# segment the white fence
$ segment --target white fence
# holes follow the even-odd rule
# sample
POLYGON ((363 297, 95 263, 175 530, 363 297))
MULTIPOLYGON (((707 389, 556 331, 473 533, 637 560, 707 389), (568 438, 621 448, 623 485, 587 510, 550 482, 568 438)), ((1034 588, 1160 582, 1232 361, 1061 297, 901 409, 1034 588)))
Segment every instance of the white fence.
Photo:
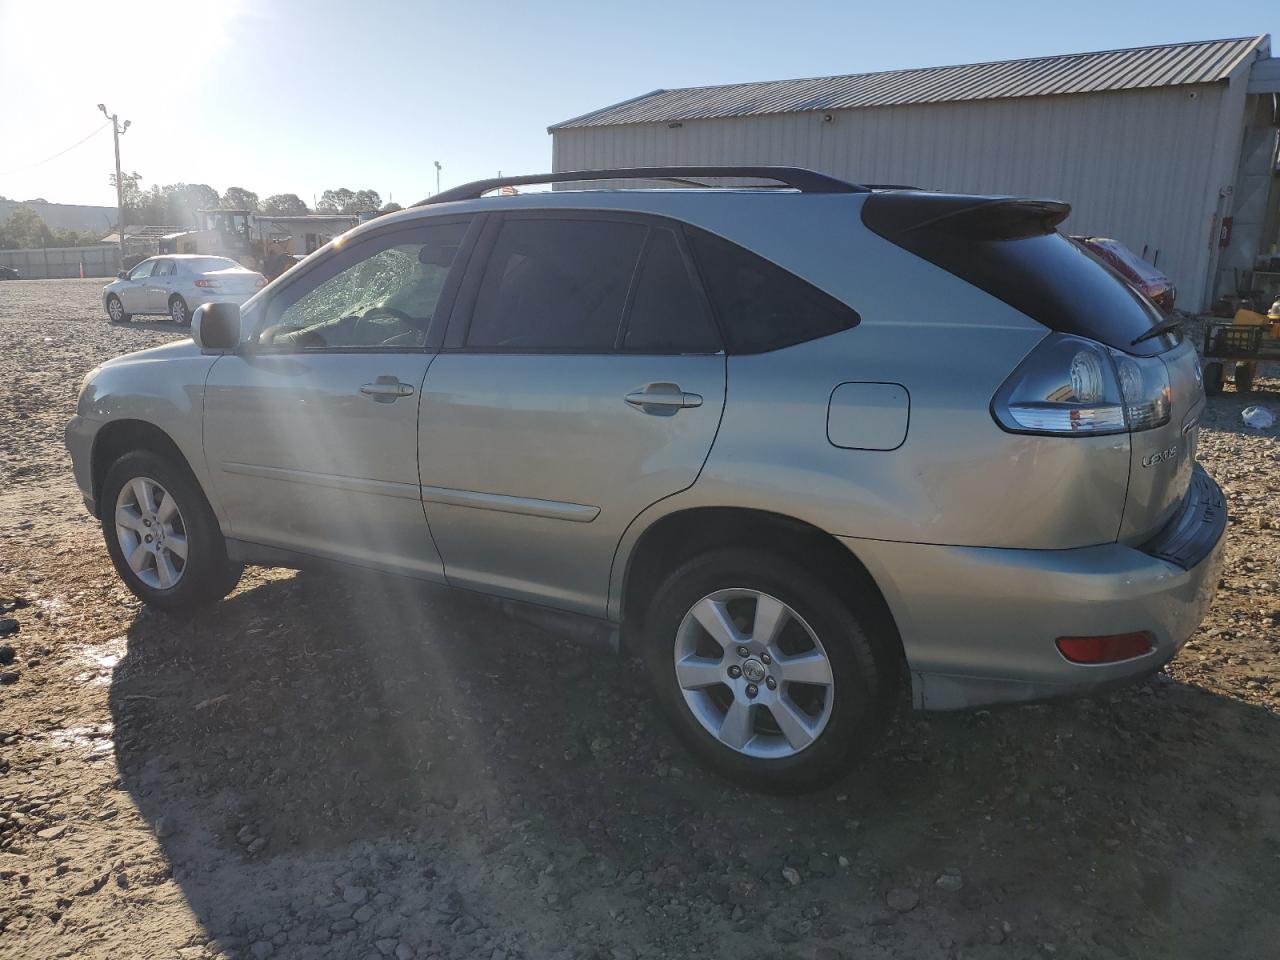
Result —
POLYGON ((0 264, 16 268, 23 279, 66 278, 80 276, 82 265, 84 277, 113 277, 120 269, 120 258, 118 245, 92 245, 86 246, 15 250, 0 249, 0 264))

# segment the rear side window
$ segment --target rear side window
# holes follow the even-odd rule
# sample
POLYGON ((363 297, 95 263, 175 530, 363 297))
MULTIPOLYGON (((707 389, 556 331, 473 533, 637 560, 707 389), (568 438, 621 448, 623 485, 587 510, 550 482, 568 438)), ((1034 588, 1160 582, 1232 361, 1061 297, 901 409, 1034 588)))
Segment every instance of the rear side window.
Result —
POLYGON ((545 219, 509 219, 503 224, 485 268, 467 337, 467 346, 515 351, 613 352, 617 340, 628 293, 648 228, 642 224, 597 220, 545 219))
POLYGON ((853 327, 861 321, 858 312, 776 264, 718 236, 692 228, 687 231, 691 245, 731 353, 760 353, 823 337, 853 327))
POLYGON ((719 338, 674 234, 664 228, 653 229, 646 247, 626 325, 622 346, 626 352, 659 354, 714 353, 720 349, 719 338))

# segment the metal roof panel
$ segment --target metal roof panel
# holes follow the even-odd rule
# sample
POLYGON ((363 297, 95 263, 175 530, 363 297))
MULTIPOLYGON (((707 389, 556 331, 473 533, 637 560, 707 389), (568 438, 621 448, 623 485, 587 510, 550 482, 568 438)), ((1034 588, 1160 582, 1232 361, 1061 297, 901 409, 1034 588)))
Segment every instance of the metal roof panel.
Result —
POLYGON ((1261 48, 1263 57, 1269 52, 1269 36, 1256 36, 1016 60, 800 79, 659 90, 553 125, 550 130, 882 106, 1100 92, 1219 82, 1228 78, 1244 59, 1261 48))

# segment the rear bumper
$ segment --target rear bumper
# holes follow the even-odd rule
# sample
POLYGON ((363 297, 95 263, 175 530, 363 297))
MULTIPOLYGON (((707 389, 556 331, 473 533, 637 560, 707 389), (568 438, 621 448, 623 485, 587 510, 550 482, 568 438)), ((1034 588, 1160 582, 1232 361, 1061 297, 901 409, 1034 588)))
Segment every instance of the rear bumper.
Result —
POLYGON ((1017 702, 1091 693, 1149 674, 1171 659, 1196 630, 1216 592, 1224 551, 1226 512, 1218 486, 1199 467, 1180 514, 1149 544, 1133 547, 1117 543, 1059 551, 958 547, 842 539, 875 577, 896 620, 912 675, 914 705, 926 709, 953 709, 1003 702, 1017 702), (1114 634, 1150 630, 1156 644, 1149 654, 1119 663, 1087 665, 1068 662, 1055 647, 1056 637, 1114 634))

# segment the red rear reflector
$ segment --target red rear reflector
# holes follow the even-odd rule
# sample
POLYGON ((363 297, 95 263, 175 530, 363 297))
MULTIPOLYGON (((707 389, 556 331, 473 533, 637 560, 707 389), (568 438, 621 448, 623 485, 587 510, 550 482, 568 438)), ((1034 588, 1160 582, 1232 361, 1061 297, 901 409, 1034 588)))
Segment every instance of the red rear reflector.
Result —
POLYGON ((1086 664, 1110 663, 1131 659, 1146 654, 1154 648, 1154 639, 1151 633, 1143 631, 1123 634, 1096 636, 1060 637, 1055 642, 1064 657, 1072 662, 1086 664))

